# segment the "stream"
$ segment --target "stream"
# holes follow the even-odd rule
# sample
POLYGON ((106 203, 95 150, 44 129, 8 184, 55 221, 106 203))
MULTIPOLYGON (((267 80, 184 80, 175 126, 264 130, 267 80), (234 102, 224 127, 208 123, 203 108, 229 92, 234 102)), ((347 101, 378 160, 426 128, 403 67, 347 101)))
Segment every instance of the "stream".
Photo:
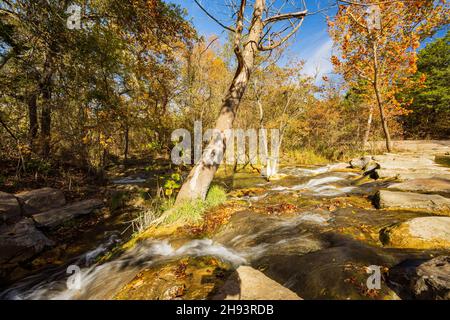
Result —
POLYGON ((383 276, 382 290, 374 294, 366 289, 365 282, 368 276, 366 268, 373 265, 390 268, 408 259, 426 259, 443 253, 437 251, 384 248, 378 240, 378 232, 383 227, 412 218, 425 215, 417 212, 380 211, 373 208, 368 198, 376 189, 386 185, 375 181, 362 181, 358 173, 341 170, 335 165, 313 168, 288 167, 280 170, 281 179, 269 182, 260 179, 255 190, 246 194, 230 196, 233 200, 241 203, 244 208, 232 216, 229 222, 208 238, 196 239, 149 239, 139 242, 131 249, 110 261, 100 264, 95 262, 97 257, 105 253, 120 240, 120 234, 113 232, 107 236, 102 244, 62 266, 50 268, 16 283, 0 293, 0 299, 114 299, 122 288, 135 279, 137 274, 150 268, 159 268, 185 258, 212 257, 225 263, 233 270, 240 265, 249 265, 306 299, 398 299, 393 285, 383 276), (80 272, 76 274, 79 285, 74 288, 67 284, 75 277, 67 272, 69 266, 80 266, 80 272))

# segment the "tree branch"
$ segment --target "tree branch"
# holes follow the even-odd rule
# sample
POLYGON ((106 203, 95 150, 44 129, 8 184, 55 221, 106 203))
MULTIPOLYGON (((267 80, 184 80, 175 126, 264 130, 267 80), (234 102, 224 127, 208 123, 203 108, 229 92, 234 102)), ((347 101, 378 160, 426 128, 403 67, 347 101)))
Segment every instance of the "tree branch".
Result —
POLYGON ((353 15, 354 14, 348 11, 347 14, 348 12, 348 14, 355 23, 360 27, 368 31, 369 31, 367 26, 366 26, 359 22, 357 18, 353 15))
POLYGON ((282 45, 283 44, 297 32, 303 23, 304 19, 305 18, 302 18, 295 28, 293 28, 291 32, 279 41, 274 43, 267 46, 264 46, 260 44, 258 45, 258 49, 261 51, 267 51, 272 50, 282 45))
POLYGON ((0 119, 0 123, 9 134, 15 141, 18 141, 18 139, 14 134, 8 127, 5 122, 1 119, 1 116, 0 119))
POLYGON ((275 22, 292 19, 302 19, 306 16, 308 11, 307 10, 303 10, 305 11, 294 12, 276 15, 268 18, 263 21, 263 24, 266 25, 270 23, 275 22))
POLYGON ((225 25, 216 18, 211 14, 200 4, 198 0, 194 0, 194 1, 204 13, 218 24, 223 28, 234 33, 236 30, 232 28, 225 25))

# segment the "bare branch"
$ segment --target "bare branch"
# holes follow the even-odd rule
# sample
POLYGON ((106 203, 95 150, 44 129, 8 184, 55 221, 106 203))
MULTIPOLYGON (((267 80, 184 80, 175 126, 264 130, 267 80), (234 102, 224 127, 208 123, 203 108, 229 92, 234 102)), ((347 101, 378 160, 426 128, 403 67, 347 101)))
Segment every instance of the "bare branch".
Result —
POLYGON ((205 52, 207 52, 209 48, 210 48, 213 43, 219 39, 220 38, 216 37, 214 39, 210 41, 210 42, 206 47, 200 54, 201 57, 205 52))
POLYGON ((198 0, 194 0, 194 1, 205 14, 217 23, 223 28, 227 30, 232 32, 236 32, 236 30, 230 27, 225 25, 216 18, 211 14, 200 4, 198 0))
POLYGON ((259 45, 258 48, 261 51, 267 51, 272 50, 280 46, 290 39, 299 29, 303 23, 304 19, 305 18, 302 18, 295 28, 293 28, 291 32, 279 41, 272 44, 270 44, 267 46, 259 45))
POLYGON ((263 24, 266 25, 270 23, 275 22, 292 19, 302 19, 306 16, 308 11, 307 10, 303 10, 305 11, 293 12, 289 13, 281 14, 274 16, 268 18, 264 20, 263 24))

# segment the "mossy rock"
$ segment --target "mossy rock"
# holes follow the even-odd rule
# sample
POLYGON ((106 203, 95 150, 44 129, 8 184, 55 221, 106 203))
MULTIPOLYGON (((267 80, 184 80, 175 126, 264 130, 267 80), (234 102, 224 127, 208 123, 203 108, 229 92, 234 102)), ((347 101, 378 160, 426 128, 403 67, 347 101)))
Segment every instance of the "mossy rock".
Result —
POLYGON ((384 228, 380 232, 380 241, 386 246, 400 248, 425 249, 450 249, 450 217, 419 217, 421 218, 416 218, 384 228))
POLYGON ((175 299, 192 300, 199 300, 206 299, 216 292, 223 284, 228 275, 231 266, 213 257, 188 257, 148 268, 137 274, 133 280, 126 285, 116 294, 115 299, 120 300, 171 300, 175 299))

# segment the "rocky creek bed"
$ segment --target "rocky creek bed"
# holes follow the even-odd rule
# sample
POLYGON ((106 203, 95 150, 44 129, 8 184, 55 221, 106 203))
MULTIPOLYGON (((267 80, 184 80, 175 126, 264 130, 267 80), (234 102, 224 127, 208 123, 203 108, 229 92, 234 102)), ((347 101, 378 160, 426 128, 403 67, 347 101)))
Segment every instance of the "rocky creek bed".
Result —
MULTIPOLYGON (((67 264, 45 270, 5 288, 0 296, 5 299, 309 299, 450 299, 450 242, 449 169, 436 163, 432 157, 415 154, 390 154, 351 160, 350 164, 338 164, 319 167, 286 167, 281 169, 277 178, 269 182, 255 174, 245 173, 237 174, 233 180, 228 202, 209 211, 208 217, 225 216, 223 226, 204 231, 200 226, 164 227, 149 232, 126 245, 127 249, 99 262, 86 263, 87 255, 96 256, 107 251, 115 241, 114 237, 107 238, 106 242, 70 263, 81 265, 81 288, 67 289, 67 264), (369 289, 366 284, 370 266, 377 266, 381 272, 381 289, 369 289)), ((56 208, 45 208, 46 212, 27 216, 22 212, 8 211, 3 228, 14 226, 24 232, 43 247, 53 245, 47 242, 42 216, 52 227, 56 208)), ((14 207, 14 198, 2 194, 6 206, 14 207)), ((10 233, 6 232, 2 236, 7 240, 10 233)), ((121 183, 132 184, 132 178, 121 183)))

